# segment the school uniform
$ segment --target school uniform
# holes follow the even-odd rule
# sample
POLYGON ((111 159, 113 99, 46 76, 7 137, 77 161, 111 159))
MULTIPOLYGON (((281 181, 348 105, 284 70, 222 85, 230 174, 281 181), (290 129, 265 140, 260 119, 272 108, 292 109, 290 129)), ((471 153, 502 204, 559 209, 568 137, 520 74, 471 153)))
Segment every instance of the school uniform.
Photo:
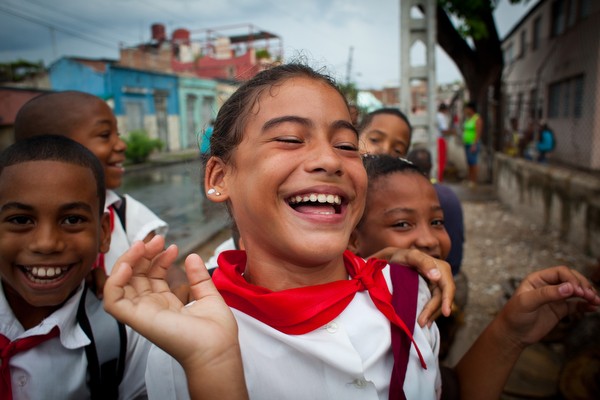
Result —
MULTIPOLYGON (((246 383, 251 399, 363 399, 388 400, 393 358, 391 348, 390 321, 376 308, 367 291, 357 292, 347 307, 334 319, 320 328, 304 334, 294 335, 285 334, 242 312, 232 309, 237 322, 246 383)), ((436 326, 422 328, 415 322, 413 337, 423 356, 428 368, 424 370, 413 345, 411 349, 403 388, 407 399, 439 399, 441 392, 441 381, 438 367, 439 333, 436 326)), ((158 347, 152 346, 149 356, 146 374, 146 383, 150 399, 189 399, 184 370, 176 361, 158 347)), ((430 297, 430 292, 424 280, 419 277, 417 316, 430 297)), ((390 287, 389 266, 382 271, 390 287)))
MULTIPOLYGON (((90 340, 76 321, 77 310, 84 288, 83 282, 74 295, 69 298, 62 307, 43 320, 40 324, 26 331, 15 316, 6 299, 2 285, 0 283, 0 333, 12 341, 30 336, 47 334, 57 326, 60 332, 58 336, 43 342, 28 350, 14 354, 9 361, 13 399, 83 399, 90 398, 90 392, 87 383, 87 359, 84 346, 91 344, 90 340)), ((144 372, 150 343, 128 327, 126 327, 127 340, 126 363, 122 382, 119 387, 119 399, 146 398, 144 372)))
MULTIPOLYGON (((126 194, 124 195, 126 203, 125 213, 126 215, 125 228, 117 215, 113 215, 113 228, 109 253, 104 254, 104 264, 107 275, 109 275, 117 260, 131 245, 134 241, 143 240, 149 233, 154 232, 160 235, 166 235, 168 228, 168 224, 160 218, 146 206, 137 200, 126 194)), ((111 190, 107 190, 105 205, 105 211, 109 213, 109 207, 112 206, 118 207, 123 199, 115 192, 111 190)))

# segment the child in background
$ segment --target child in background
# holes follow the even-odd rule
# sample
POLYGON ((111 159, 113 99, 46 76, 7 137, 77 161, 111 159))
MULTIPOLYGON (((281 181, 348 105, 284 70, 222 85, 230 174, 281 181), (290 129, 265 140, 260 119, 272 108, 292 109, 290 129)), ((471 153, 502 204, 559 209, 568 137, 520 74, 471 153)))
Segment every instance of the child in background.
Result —
MULTIPOLYGON (((365 211, 351 238, 349 248, 358 255, 365 257, 386 247, 415 248, 439 259, 445 259, 450 249, 450 241, 444 227, 444 214, 434 188, 427 176, 415 165, 405 160, 385 155, 366 156, 364 161, 369 181, 365 211)), ((555 291, 559 287, 553 287, 553 294, 543 292, 550 289, 547 285, 557 285, 563 282, 587 282, 575 271, 570 271, 564 267, 556 267, 533 273, 525 279, 507 306, 503 308, 488 330, 509 333, 518 345, 504 353, 511 361, 494 369, 498 380, 496 386, 500 390, 523 347, 538 341, 548 333, 562 317, 576 309, 568 307, 564 297, 555 291), (537 293, 525 293, 525 289, 532 286, 536 288, 537 293)), ((461 379, 462 395, 447 393, 444 379, 443 398, 460 398, 471 399, 473 380, 465 379, 475 366, 466 364, 463 359, 455 369, 461 379)), ((499 349, 486 349, 489 363, 498 362, 499 349)), ((498 398, 491 390, 486 392, 490 398, 498 398)), ((480 363, 481 368, 492 368, 490 364, 480 363)), ((469 352, 468 362, 472 362, 474 352, 469 352)), ((480 340, 485 342, 489 335, 483 334, 480 340)))
POLYGON ((388 154, 393 156, 404 157, 408 151, 411 143, 412 127, 406 115, 396 108, 383 108, 368 113, 363 119, 358 129, 360 148, 362 152, 370 154, 388 154))
MULTIPOLYGON (((399 110, 395 108, 384 108, 369 113, 363 121, 359 130, 359 143, 361 152, 374 155, 385 154, 397 157, 406 157, 411 144, 412 132, 412 127, 407 117, 399 110)), ((447 260, 451 267, 453 276, 459 272, 463 253, 464 234, 462 210, 460 210, 460 201, 454 192, 448 187, 437 185, 435 187, 448 220, 447 229, 451 239, 451 249, 447 260)), ((384 253, 380 252, 375 256, 389 259, 384 253)))
MULTIPOLYGON (((445 259, 451 266, 456 286, 456 294, 452 308, 451 316, 441 316, 435 320, 441 334, 442 340, 440 348, 440 360, 444 360, 448 354, 456 334, 464 319, 464 309, 467 303, 468 293, 468 284, 466 274, 460 268, 462 262, 464 234, 463 212, 460 201, 452 188, 436 181, 433 185, 442 209, 445 230, 451 239, 451 245, 445 259), (459 239, 455 244, 454 239, 459 239)), ((431 153, 425 148, 415 148, 408 153, 407 160, 413 163, 427 178, 431 179, 431 153)), ((400 197, 399 201, 404 199, 400 197)))
MULTIPOLYGON (((105 190, 102 166, 94 155, 78 143, 61 136, 41 136, 16 143, 0 154, 0 279, 0 352, 2 360, 0 386, 0 399, 18 399, 117 398, 116 393, 104 392, 107 386, 91 387, 90 376, 100 374, 98 362, 90 358, 90 349, 97 352, 100 340, 106 339, 106 334, 87 335, 84 323, 89 320, 93 326, 95 314, 83 314, 87 319, 81 320, 81 307, 91 301, 102 311, 100 302, 85 286, 84 282, 99 252, 106 252, 110 244, 110 217, 103 212, 105 190)), ((150 343, 126 326, 126 344, 116 328, 110 341, 117 347, 126 346, 124 369, 118 387, 118 399, 145 398, 144 370, 150 343)), ((102 370, 105 379, 116 374, 117 364, 112 371, 102 370)), ((111 332, 111 325, 104 328, 111 332)))
MULTIPOLYGON (((150 398, 185 398, 202 394, 203 386, 186 378, 208 381, 210 388, 235 386, 237 395, 244 396, 246 387, 251 398, 345 399, 436 398, 441 393, 437 356, 438 335, 435 326, 406 326, 395 311, 389 286, 391 269, 384 260, 365 261, 346 250, 350 236, 363 214, 368 181, 358 149, 358 140, 344 98, 330 79, 302 65, 289 64, 263 71, 240 87, 222 107, 217 118, 205 178, 208 196, 212 201, 226 202, 244 241, 245 251, 222 252, 212 280, 233 312, 238 328, 239 348, 229 314, 224 310, 197 255, 185 260, 189 278, 201 303, 215 305, 214 310, 195 304, 185 309, 161 282, 178 251, 174 245, 163 251, 160 237, 145 245, 138 243, 120 258, 115 275, 110 277, 105 293, 107 310, 156 340, 158 345, 175 356, 179 363, 157 348, 152 348, 148 363, 147 382, 150 398), (204 377, 189 368, 203 364, 202 359, 218 368, 221 362, 238 367, 222 379, 214 374, 204 377), (409 360, 403 366, 391 339, 398 332, 411 345, 409 360), (201 336, 188 327, 204 324, 201 334, 214 331, 210 337, 201 336), (239 379, 239 360, 243 362, 245 384, 239 379)), ((512 360, 517 333, 506 331, 504 325, 496 325, 478 346, 503 353, 483 372, 477 368, 467 371, 477 378, 473 399, 503 386, 494 370, 505 368, 504 360, 512 360)), ((596 304, 600 303, 587 284, 569 276, 565 297, 574 294, 596 304)), ((412 311, 416 314, 430 293, 421 279, 418 298, 395 290, 395 294, 418 304, 412 311)), ((476 352, 470 360, 475 367, 486 354, 476 352)))
MULTIPOLYGON (((139 240, 148 241, 156 234, 166 235, 169 226, 143 204, 128 195, 120 196, 116 191, 122 184, 123 179, 126 144, 121 138, 117 129, 117 122, 112 111, 105 101, 91 94, 74 91, 65 91, 38 96, 25 104, 19 111, 15 119, 15 141, 44 133, 49 134, 64 135, 82 144, 95 154, 103 165, 107 189, 105 206, 111 217, 112 230, 110 251, 99 257, 99 267, 94 270, 99 295, 101 294, 106 275, 110 274, 114 264, 119 256, 128 249, 133 242, 139 240)), ((189 294, 184 272, 177 268, 172 268, 169 277, 173 289, 184 302, 189 294)))

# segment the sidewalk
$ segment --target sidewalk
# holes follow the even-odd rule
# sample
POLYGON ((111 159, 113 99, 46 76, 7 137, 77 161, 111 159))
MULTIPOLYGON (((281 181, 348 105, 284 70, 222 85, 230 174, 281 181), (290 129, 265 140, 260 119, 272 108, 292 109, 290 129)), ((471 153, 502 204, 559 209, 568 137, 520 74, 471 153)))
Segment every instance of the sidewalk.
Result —
MULTIPOLYGON (((576 247, 562 241, 559 232, 543 230, 541 226, 529 222, 525 216, 515 214, 496 199, 493 185, 482 185, 471 189, 462 185, 452 184, 463 204, 466 235, 462 270, 467 277, 469 291, 463 326, 459 330, 454 344, 446 361, 449 366, 455 365, 504 304, 512 281, 518 282, 533 271, 552 266, 565 265, 576 269, 588 278, 599 268, 598 261, 585 255, 576 247)), ((565 358, 561 351, 567 338, 563 331, 563 336, 528 347, 513 370, 501 399, 560 398, 558 385, 562 369, 561 358, 565 358)))

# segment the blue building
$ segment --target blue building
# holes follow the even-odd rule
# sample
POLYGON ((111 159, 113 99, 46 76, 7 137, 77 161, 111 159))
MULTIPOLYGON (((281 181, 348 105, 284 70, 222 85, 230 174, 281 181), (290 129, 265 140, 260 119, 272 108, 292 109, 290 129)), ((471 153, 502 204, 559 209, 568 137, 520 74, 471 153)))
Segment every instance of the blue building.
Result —
POLYGON ((125 136, 131 131, 144 130, 151 138, 159 138, 165 145, 164 150, 171 151, 189 147, 189 139, 180 128, 179 77, 172 74, 134 69, 117 65, 115 61, 107 60, 96 60, 77 58, 62 58, 49 67, 50 82, 54 90, 78 90, 96 95, 106 100, 112 107, 118 122, 119 128, 125 136))
POLYGON ((217 87, 217 81, 191 77, 179 77, 179 95, 181 130, 181 148, 199 148, 202 139, 202 135, 212 119, 215 118, 217 111, 217 103, 216 99, 217 87))

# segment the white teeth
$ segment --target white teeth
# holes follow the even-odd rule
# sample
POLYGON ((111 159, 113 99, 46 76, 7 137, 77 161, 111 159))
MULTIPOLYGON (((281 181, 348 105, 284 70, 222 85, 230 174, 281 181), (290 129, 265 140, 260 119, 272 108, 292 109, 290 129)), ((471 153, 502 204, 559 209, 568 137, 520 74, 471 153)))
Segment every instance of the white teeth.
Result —
POLYGON ((59 267, 34 267, 30 268, 26 268, 32 278, 37 279, 50 278, 50 279, 61 276, 64 271, 59 267))
POLYGON ((340 196, 331 194, 311 193, 312 194, 300 195, 293 196, 288 200, 292 204, 303 202, 313 202, 326 203, 339 205, 343 202, 340 196))

